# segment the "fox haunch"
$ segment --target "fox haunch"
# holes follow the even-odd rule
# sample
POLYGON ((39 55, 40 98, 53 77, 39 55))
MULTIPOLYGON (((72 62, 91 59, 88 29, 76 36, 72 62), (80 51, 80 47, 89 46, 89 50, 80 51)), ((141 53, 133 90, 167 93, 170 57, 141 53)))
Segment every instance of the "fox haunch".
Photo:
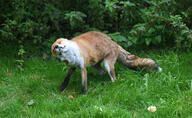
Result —
POLYGON ((154 60, 153 60, 149 58, 139 58, 125 50, 115 42, 111 40, 111 38, 105 34, 98 32, 94 31, 90 31, 80 35, 70 40, 62 38, 57 39, 53 44, 51 49, 52 51, 53 56, 54 56, 61 61, 68 63, 71 67, 68 72, 66 77, 64 81, 60 87, 60 90, 63 91, 67 86, 69 82, 70 78, 72 74, 76 68, 80 68, 81 71, 82 87, 83 94, 87 92, 87 73, 86 66, 91 65, 101 73, 101 74, 105 72, 105 71, 101 66, 101 61, 104 61, 104 66, 110 77, 113 83, 116 79, 114 65, 116 61, 120 62, 121 63, 129 68, 134 69, 139 68, 143 68, 147 70, 156 70, 161 71, 161 69, 154 60))

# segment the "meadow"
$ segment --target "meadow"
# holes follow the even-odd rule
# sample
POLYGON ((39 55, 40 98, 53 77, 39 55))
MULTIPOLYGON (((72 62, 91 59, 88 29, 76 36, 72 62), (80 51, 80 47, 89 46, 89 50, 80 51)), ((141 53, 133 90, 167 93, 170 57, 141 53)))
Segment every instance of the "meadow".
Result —
POLYGON ((156 60, 159 65, 163 68, 163 72, 146 72, 141 70, 135 71, 129 69, 117 63, 115 64, 117 79, 113 84, 107 74, 100 76, 99 73, 92 68, 88 68, 88 92, 85 96, 81 94, 81 79, 79 70, 76 71, 72 77, 68 87, 61 93, 58 88, 65 76, 68 68, 64 64, 59 62, 53 58, 46 59, 40 58, 24 58, 24 70, 21 72, 15 64, 15 58, 1 57, 0 58, 0 118, 63 118, 133 118, 175 118, 179 117, 184 118, 192 118, 192 74, 191 63, 192 53, 169 51, 164 50, 162 51, 152 51, 144 52, 144 51, 137 53, 138 56, 143 57, 150 57, 156 60), (157 106, 157 112, 151 112, 146 109, 150 106, 157 106))

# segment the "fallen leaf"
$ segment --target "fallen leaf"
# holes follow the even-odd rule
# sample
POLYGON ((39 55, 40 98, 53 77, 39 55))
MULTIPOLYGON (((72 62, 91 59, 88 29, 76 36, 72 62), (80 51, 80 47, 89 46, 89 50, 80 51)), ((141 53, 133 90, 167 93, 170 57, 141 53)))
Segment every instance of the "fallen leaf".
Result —
POLYGON ((21 111, 26 112, 26 110, 24 109, 21 111))
POLYGON ((70 95, 69 94, 68 98, 73 99, 74 99, 74 96, 70 95))
POLYGON ((27 104, 30 106, 34 104, 34 100, 30 100, 27 104))
POLYGON ((155 112, 157 109, 157 107, 155 106, 150 106, 146 109, 151 112, 155 112))
POLYGON ((10 77, 12 74, 12 73, 9 69, 7 73, 10 77))
POLYGON ((101 111, 102 113, 103 109, 101 107, 95 106, 96 109, 101 111))
POLYGON ((134 118, 136 116, 136 112, 134 112, 132 114, 134 118))
POLYGON ((34 79, 40 79, 40 76, 36 74, 33 74, 32 77, 34 79))
POLYGON ((44 59, 44 61, 47 57, 45 55, 41 57, 44 59))

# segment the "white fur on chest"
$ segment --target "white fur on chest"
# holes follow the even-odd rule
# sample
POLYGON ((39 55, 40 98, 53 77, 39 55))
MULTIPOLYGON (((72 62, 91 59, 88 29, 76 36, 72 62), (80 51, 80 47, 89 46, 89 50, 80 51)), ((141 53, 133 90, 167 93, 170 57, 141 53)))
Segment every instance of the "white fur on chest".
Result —
POLYGON ((69 66, 70 65, 82 68, 84 67, 84 59, 81 57, 78 45, 74 42, 67 40, 68 41, 64 41, 59 45, 62 45, 64 47, 61 51, 61 56, 59 57, 61 60, 62 61, 67 60, 69 62, 69 66))

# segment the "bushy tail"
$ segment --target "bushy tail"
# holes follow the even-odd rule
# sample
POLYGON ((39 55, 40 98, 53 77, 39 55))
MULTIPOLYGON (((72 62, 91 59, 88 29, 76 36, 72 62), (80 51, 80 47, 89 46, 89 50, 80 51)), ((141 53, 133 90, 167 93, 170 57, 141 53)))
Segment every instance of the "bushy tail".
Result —
POLYGON ((146 70, 153 70, 162 71, 162 70, 155 61, 149 58, 140 58, 130 53, 124 49, 120 46, 119 47, 120 51, 117 61, 121 63, 129 68, 133 69, 142 68, 146 70))

